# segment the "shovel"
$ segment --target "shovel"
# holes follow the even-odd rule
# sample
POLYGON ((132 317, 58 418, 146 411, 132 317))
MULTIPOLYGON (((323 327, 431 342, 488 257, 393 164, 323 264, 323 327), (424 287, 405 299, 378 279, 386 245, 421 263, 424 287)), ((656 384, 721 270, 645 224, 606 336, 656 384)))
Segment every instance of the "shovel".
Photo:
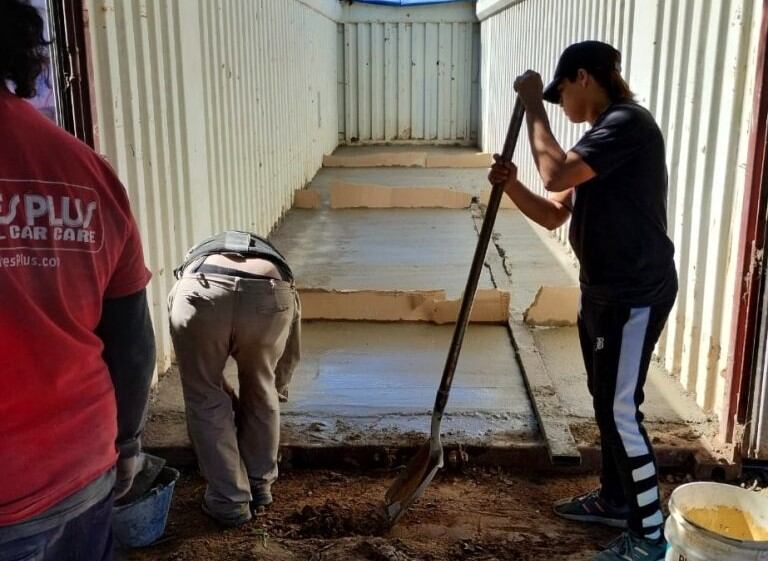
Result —
MULTIPOLYGON (((420 497, 443 464, 443 452, 440 436, 440 425, 447 403, 449 394, 482 268, 503 193, 503 184, 495 184, 491 193, 466 286, 432 414, 430 439, 421 447, 405 469, 387 491, 385 497, 385 512, 390 525, 394 525, 414 501, 420 497)), ((501 157, 511 162, 524 116, 524 107, 518 97, 515 104, 501 157)))

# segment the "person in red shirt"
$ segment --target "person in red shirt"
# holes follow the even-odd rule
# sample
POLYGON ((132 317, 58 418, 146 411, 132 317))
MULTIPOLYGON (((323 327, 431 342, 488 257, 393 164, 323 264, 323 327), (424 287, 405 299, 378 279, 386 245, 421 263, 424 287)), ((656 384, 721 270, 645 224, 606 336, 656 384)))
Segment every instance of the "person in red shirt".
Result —
POLYGON ((100 156, 39 113, 24 98, 33 97, 35 80, 47 63, 42 19, 35 9, 22 0, 0 0, 0 296, 0 522, 0 559, 68 560, 112 560, 111 516, 113 500, 128 491, 137 468, 140 442, 155 359, 154 340, 145 291, 150 275, 144 263, 140 239, 125 190, 108 164, 100 156))

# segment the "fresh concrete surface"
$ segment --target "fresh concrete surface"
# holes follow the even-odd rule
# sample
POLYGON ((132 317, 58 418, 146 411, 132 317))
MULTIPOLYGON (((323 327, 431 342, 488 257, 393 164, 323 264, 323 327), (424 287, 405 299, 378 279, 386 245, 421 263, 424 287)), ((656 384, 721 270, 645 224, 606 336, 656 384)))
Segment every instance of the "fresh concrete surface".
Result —
MULTIPOLYGON (((586 373, 581 356, 577 328, 573 327, 535 328, 534 333, 536 344, 542 355, 563 403, 567 409, 567 416, 591 420, 593 416, 591 401, 587 388, 586 373)), ((690 423, 694 425, 707 422, 707 418, 696 405, 694 400, 686 395, 674 379, 670 376, 656 363, 652 361, 645 389, 646 399, 642 409, 649 422, 690 423)))
MULTIPOLYGON (((565 285, 578 283, 577 271, 570 265, 571 258, 546 230, 530 222, 518 210, 500 211, 496 224, 494 240, 499 251, 504 257, 505 268, 509 272, 512 288, 512 313, 521 317, 524 310, 532 303, 539 288, 543 285, 565 285)), ((593 423, 593 411, 586 381, 586 373, 581 354, 577 329, 573 327, 528 327, 568 416, 575 423, 593 423)), ((652 361, 646 386, 646 399, 642 409, 649 423, 655 423, 648 431, 654 435, 664 432, 666 426, 687 425, 692 435, 705 435, 711 431, 712 423, 676 381, 658 364, 652 361)))
MULTIPOLYGON (((394 324, 342 322, 309 322, 303 332, 303 353, 301 362, 292 384, 288 412, 320 412, 337 415, 426 413, 431 410, 453 332, 453 326, 437 326, 407 323, 394 324)), ((530 419, 532 413, 506 328, 499 326, 469 325, 455 375, 448 412, 491 412, 506 413, 530 419)))
MULTIPOLYGON (((304 353, 283 410, 282 435, 284 458, 305 453, 308 465, 343 463, 351 451, 374 447, 374 462, 353 464, 390 467, 408 459, 412 447, 423 443, 429 429, 429 418, 453 327, 424 324, 317 321, 304 323, 304 353), (389 450, 402 451, 392 460, 389 450)), ((445 290, 449 298, 459 298, 464 286, 477 239, 472 209, 426 209, 328 210, 328 189, 333 180, 407 187, 418 185, 444 186, 478 195, 486 186, 484 169, 322 169, 311 185, 321 194, 321 209, 290 210, 272 238, 293 266, 300 287, 334 290, 445 290)), ((546 467, 547 453, 506 327, 470 325, 442 428, 446 445, 473 447, 472 455, 487 463, 546 467)), ((500 288, 511 288, 511 326, 521 327, 523 311, 531 305, 540 286, 564 286, 577 284, 577 272, 565 250, 544 230, 529 223, 518 210, 500 210, 490 257, 509 277, 497 280, 500 288)), ((542 362, 582 452, 586 469, 599 466, 592 410, 575 328, 522 328, 529 342, 520 356, 534 352, 542 362)), ((712 425, 672 378, 653 364, 648 384, 645 410, 661 462, 667 465, 684 465, 701 446, 699 439, 712 425)), ((173 372, 161 379, 144 440, 149 449, 189 451, 178 373, 173 372)), ((480 288, 495 288, 487 266, 480 281, 480 288)), ((414 147, 385 146, 349 150, 410 150, 414 147)), ((234 381, 236 373, 231 362, 225 375, 234 381)))
MULTIPOLYGON (((363 322, 307 322, 302 327, 302 359, 289 388, 289 401, 282 405, 283 446, 292 446, 329 444, 355 446, 410 446, 418 444, 428 436, 431 413, 454 327, 407 323, 390 324, 363 322)), ((507 447, 517 444, 538 443, 537 425, 505 327, 469 325, 443 424, 446 443, 507 447)), ((152 411, 154 417, 163 420, 167 430, 162 434, 150 429, 148 446, 159 447, 184 446, 187 438, 184 428, 184 408, 178 372, 173 372, 162 379, 152 411)), ((225 370, 225 376, 234 388, 238 388, 236 364, 230 359, 225 370)))
POLYGON ((578 272, 568 264, 564 248, 551 239, 545 229, 529 222, 519 210, 509 210, 501 209, 497 218, 494 230, 494 241, 504 260, 504 266, 509 275, 513 289, 512 296, 512 309, 522 314, 534 301, 540 286, 564 286, 578 284, 578 272))
MULTIPOLYGON (((458 298, 465 286, 477 239, 471 215, 468 210, 426 209, 388 209, 312 210, 292 209, 271 238, 291 264, 298 286, 307 288, 385 290, 425 290, 444 289, 448 298, 458 298)), ((494 288, 489 275, 484 269, 478 288, 494 288)))

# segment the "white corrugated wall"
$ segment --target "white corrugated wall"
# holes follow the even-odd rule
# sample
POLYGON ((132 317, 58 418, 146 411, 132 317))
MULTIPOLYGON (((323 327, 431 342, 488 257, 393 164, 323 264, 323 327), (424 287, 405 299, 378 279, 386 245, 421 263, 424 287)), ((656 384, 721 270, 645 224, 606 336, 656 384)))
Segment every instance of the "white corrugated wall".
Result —
MULTIPOLYGON (((666 138, 669 175, 669 233, 675 244, 680 286, 678 299, 658 348, 658 356, 704 409, 718 414, 723 408, 724 381, 733 310, 740 214, 744 190, 749 118, 753 98, 757 43, 762 6, 760 0, 526 0, 516 3, 481 0, 477 9, 482 19, 497 6, 505 9, 481 21, 482 54, 481 73, 481 147, 488 151, 499 151, 513 104, 512 81, 527 68, 537 69, 548 80, 561 50, 572 42, 593 38, 610 42, 622 51, 624 73, 640 102, 653 112, 666 138)), ((549 112, 555 135, 567 150, 586 129, 566 122, 559 109, 552 107, 549 112)), ((522 138, 516 157, 523 182, 541 191, 526 139, 522 138)), ((565 244, 566 229, 556 232, 565 244)))
POLYGON ((479 30, 472 3, 465 3, 427 7, 399 8, 355 4, 346 7, 340 31, 343 35, 342 63, 344 80, 339 96, 344 118, 340 122, 340 137, 348 143, 374 143, 392 141, 419 141, 476 144, 479 70, 479 30))
POLYGON ((323 154, 332 152, 337 143, 337 26, 333 13, 340 10, 335 0, 91 0, 87 1, 97 146, 113 165, 128 190, 143 240, 146 258, 154 277, 148 291, 158 343, 158 368, 165 369, 171 357, 165 297, 173 282, 172 271, 190 245, 211 232, 233 227, 267 234, 291 204, 293 191, 308 182, 320 166, 323 154))

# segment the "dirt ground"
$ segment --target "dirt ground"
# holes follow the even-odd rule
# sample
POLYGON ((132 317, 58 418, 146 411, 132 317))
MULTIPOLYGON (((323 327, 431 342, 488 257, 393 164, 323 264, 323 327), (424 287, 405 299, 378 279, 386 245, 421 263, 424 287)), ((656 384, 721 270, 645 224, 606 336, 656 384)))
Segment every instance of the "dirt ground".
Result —
MULTIPOLYGON (((597 486, 597 477, 579 476, 522 475, 508 471, 489 469, 469 469, 461 473, 440 474, 431 484, 425 494, 393 529, 384 531, 374 515, 395 475, 391 472, 377 475, 326 471, 294 471, 282 474, 274 489, 275 503, 266 514, 237 529, 222 530, 200 511, 200 502, 205 483, 197 474, 186 474, 178 481, 165 536, 152 547, 120 553, 120 561, 183 561, 204 560, 323 561, 478 561, 589 560, 599 548, 617 534, 616 530, 561 520, 551 513, 551 502, 597 486)), ((682 476, 665 475, 661 477, 664 503, 673 488, 685 480, 682 476)))

